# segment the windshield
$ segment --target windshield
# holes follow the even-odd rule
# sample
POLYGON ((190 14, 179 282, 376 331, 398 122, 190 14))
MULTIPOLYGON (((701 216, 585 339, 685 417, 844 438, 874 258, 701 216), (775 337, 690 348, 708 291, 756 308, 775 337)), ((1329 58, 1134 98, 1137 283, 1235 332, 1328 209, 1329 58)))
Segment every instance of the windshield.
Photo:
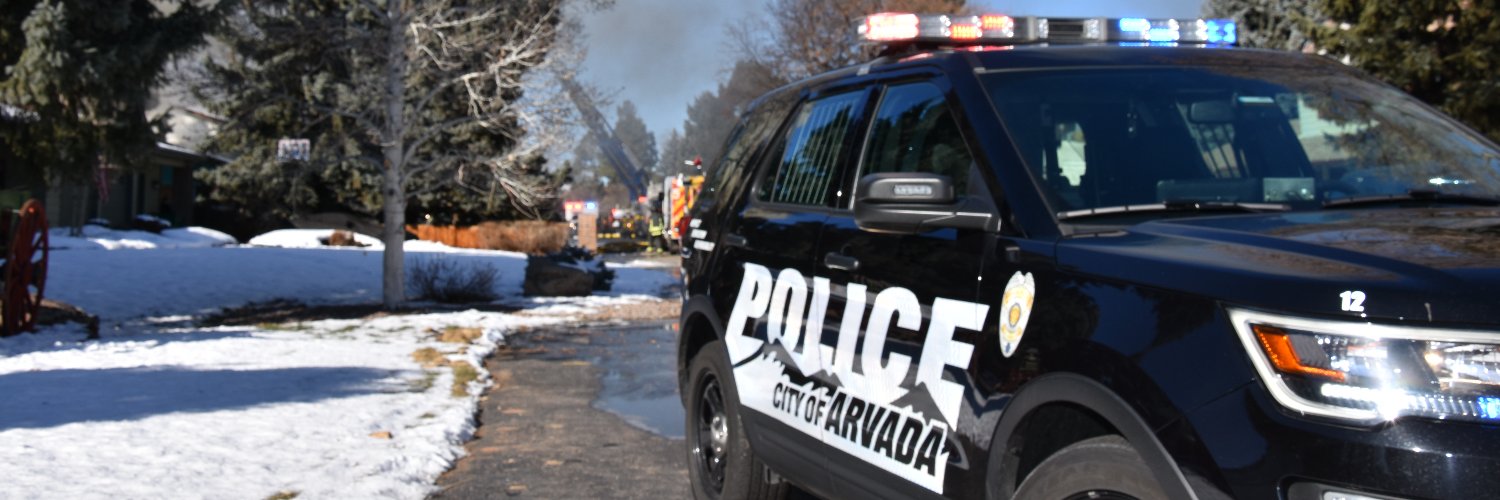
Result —
POLYGON ((1292 209, 1317 209, 1329 202, 1354 198, 1422 192, 1488 197, 1500 196, 1499 154, 1493 145, 1395 90, 1350 74, 1270 68, 1176 68, 1001 72, 984 75, 984 83, 1022 157, 1059 212, 1185 201, 1282 204, 1292 209))

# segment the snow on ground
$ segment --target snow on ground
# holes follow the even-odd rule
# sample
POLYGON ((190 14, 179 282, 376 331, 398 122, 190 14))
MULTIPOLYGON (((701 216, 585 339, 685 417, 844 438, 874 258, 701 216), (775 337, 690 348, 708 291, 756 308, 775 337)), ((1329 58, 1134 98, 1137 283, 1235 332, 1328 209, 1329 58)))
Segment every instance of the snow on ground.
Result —
MULTIPOLYGON (((290 248, 316 248, 323 247, 333 231, 329 229, 285 229, 273 231, 253 237, 247 244, 255 246, 290 248)), ((369 250, 380 250, 384 248, 383 244, 378 238, 358 233, 352 233, 355 241, 369 250)))
POLYGON ((518 296, 526 258, 518 253, 458 250, 427 243, 408 244, 408 262, 428 258, 458 259, 463 265, 498 267, 503 304, 527 308, 526 315, 479 311, 216 327, 199 326, 199 318, 220 308, 280 297, 327 304, 378 302, 380 252, 340 249, 301 249, 244 247, 98 251, 53 251, 47 294, 101 315, 102 340, 80 341, 86 333, 72 324, 0 341, 0 498, 265 498, 281 492, 298 492, 298 498, 421 498, 430 493, 435 479, 459 457, 473 429, 477 395, 488 380, 471 382, 465 396, 453 397, 454 367, 419 365, 412 353, 431 347, 447 359, 476 366, 513 328, 566 321, 595 309, 634 303, 670 292, 671 277, 658 270, 616 264, 615 291, 594 297, 533 299, 518 296), (483 334, 469 344, 441 342, 439 333, 448 327, 474 328, 483 334))
POLYGON ((70 236, 71 228, 52 228, 48 234, 50 246, 53 250, 72 249, 102 249, 109 250, 130 248, 135 249, 170 248, 199 248, 232 245, 237 243, 233 237, 218 231, 201 227, 169 228, 159 234, 143 231, 116 230, 96 225, 84 225, 82 229, 83 237, 70 236))
MULTIPOLYGON (((302 249, 237 247, 227 248, 100 252, 52 251, 46 292, 48 297, 77 305, 107 321, 137 316, 194 315, 208 314, 219 308, 278 298, 294 298, 317 303, 366 303, 381 301, 381 252, 367 249, 341 248, 302 249)), ((520 297, 526 259, 523 253, 457 249, 428 242, 410 241, 406 245, 407 268, 420 259, 448 259, 462 266, 489 266, 499 269, 496 291, 506 297, 520 297)), ((611 296, 638 294, 657 295, 676 281, 662 270, 611 265, 617 274, 611 296)))

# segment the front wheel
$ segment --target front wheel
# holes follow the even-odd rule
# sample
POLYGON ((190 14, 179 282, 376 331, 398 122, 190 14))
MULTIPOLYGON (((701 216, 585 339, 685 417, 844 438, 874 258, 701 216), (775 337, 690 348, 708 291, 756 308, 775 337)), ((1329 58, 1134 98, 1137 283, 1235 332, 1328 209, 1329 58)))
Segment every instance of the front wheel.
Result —
POLYGON ((1050 456, 1040 464, 1026 477, 1017 490, 1014 498, 1024 500, 1122 499, 1163 500, 1167 497, 1138 453, 1120 436, 1110 435, 1088 439, 1068 446, 1050 456))
POLYGON ((732 499, 748 499, 765 500, 786 498, 787 485, 778 481, 774 485, 766 479, 769 475, 765 465, 753 455, 741 423, 737 396, 722 342, 714 341, 702 347, 689 365, 689 397, 686 412, 685 431, 690 477, 695 498, 701 500, 732 499))

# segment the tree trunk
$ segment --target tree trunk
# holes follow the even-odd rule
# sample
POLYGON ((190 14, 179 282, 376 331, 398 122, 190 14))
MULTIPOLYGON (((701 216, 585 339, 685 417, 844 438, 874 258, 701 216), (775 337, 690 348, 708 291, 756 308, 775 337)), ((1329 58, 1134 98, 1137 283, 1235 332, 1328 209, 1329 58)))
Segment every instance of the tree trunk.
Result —
MULTIPOLYGON (((74 224, 70 227, 69 236, 80 237, 84 236, 83 227, 89 218, 87 211, 89 199, 93 193, 90 193, 87 183, 81 183, 79 187, 80 194, 78 198, 79 202, 76 214, 73 218, 74 224)), ((99 210, 102 211, 103 207, 101 201, 99 210)), ((63 189, 67 188, 65 183, 63 189)))
POLYGON ((405 80, 407 64, 405 17, 400 0, 387 0, 387 56, 385 72, 386 91, 384 96, 385 114, 382 142, 384 160, 382 189, 383 199, 384 227, 382 237, 385 247, 383 254, 383 304, 386 309, 393 309, 405 302, 404 289, 404 252, 406 199, 404 189, 404 141, 405 133, 404 112, 405 80))

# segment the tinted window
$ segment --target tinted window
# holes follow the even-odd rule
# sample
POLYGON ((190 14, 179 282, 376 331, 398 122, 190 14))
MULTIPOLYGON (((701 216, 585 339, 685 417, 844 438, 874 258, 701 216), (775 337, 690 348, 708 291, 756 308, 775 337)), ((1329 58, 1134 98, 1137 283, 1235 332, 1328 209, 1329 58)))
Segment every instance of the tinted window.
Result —
POLYGON ((786 146, 783 154, 775 168, 762 182, 759 193, 761 199, 771 202, 819 206, 827 205, 830 184, 838 173, 837 166, 842 159, 845 141, 855 116, 865 99, 865 93, 858 92, 830 97, 808 103, 801 108, 782 141, 786 146))
POLYGON ((1487 141, 1441 117, 1395 89, 1346 74, 1275 68, 1238 69, 1229 67, 1085 70, 990 74, 985 83, 1023 159, 1063 209, 1071 210, 1178 201, 1221 201, 1283 204, 1295 209, 1318 209, 1325 202, 1357 197, 1403 194, 1415 190, 1500 197, 1500 153, 1487 141))
POLYGON ((732 134, 724 158, 719 162, 719 166, 710 175, 711 180, 708 185, 708 194, 712 195, 722 192, 732 193, 738 190, 743 178, 743 167, 752 160, 752 156, 772 135, 784 118, 790 106, 786 99, 775 98, 769 99, 753 110, 746 120, 741 123, 732 134))
POLYGON ((874 121, 867 151, 865 173, 904 172, 921 172, 943 174, 952 179, 956 193, 965 193, 972 159, 955 120, 938 87, 928 82, 891 86, 883 98, 874 121))

